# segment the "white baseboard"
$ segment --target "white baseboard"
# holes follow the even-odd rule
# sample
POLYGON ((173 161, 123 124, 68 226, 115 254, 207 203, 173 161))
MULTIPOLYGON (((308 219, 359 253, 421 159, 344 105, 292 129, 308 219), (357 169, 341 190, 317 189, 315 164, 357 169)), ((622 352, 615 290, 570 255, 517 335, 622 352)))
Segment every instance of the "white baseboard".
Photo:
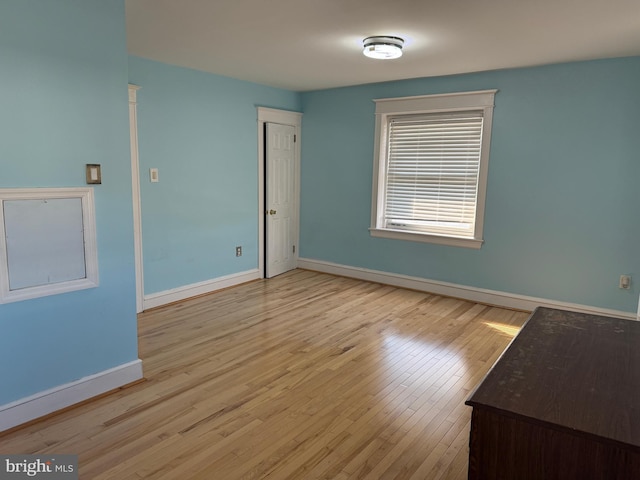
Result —
POLYGON ((22 399, 0 406, 0 432, 28 422, 104 393, 136 381, 142 378, 142 362, 140 359, 85 377, 73 382, 67 383, 22 399))
POLYGON ((146 310, 182 300, 244 283, 261 278, 260 271, 256 269, 225 276, 172 289, 156 293, 145 295, 143 302, 143 308, 146 310))
POLYGON ((354 278, 436 294, 464 299, 480 303, 522 310, 531 311, 539 306, 636 320, 638 316, 632 312, 627 312, 571 303, 473 287, 445 282, 367 269, 311 259, 299 258, 297 264, 298 268, 316 271, 354 278))

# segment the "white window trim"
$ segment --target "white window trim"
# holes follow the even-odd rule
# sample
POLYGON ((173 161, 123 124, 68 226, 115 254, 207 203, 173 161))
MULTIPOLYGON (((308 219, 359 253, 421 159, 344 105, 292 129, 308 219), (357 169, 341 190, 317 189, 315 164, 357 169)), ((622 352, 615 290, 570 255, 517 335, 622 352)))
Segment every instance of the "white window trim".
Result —
POLYGON ((480 249, 483 242, 483 231, 486 190, 494 99, 497 89, 467 92, 395 98, 375 99, 376 109, 374 160, 370 235, 375 237, 480 249), (483 109, 484 121, 478 182, 477 204, 475 224, 475 234, 474 239, 401 231, 380 227, 383 223, 384 201, 383 191, 385 183, 387 126, 389 117, 393 115, 450 112, 483 109))
POLYGON ((0 189, 0 304, 30 299, 95 287, 99 286, 95 213, 93 188, 74 187, 70 188, 39 188, 17 189, 0 189), (57 198, 79 198, 81 201, 83 221, 85 265, 85 278, 24 288, 17 290, 10 290, 4 212, 4 200, 29 200, 52 199, 57 198))

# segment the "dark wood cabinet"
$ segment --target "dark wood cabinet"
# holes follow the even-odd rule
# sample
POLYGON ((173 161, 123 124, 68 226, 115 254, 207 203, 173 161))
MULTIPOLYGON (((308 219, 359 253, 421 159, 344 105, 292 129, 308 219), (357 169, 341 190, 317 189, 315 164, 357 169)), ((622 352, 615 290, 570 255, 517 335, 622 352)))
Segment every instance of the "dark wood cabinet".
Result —
POLYGON ((640 479, 640 322, 538 307, 465 404, 473 407, 470 439, 469 480, 625 480, 640 479))

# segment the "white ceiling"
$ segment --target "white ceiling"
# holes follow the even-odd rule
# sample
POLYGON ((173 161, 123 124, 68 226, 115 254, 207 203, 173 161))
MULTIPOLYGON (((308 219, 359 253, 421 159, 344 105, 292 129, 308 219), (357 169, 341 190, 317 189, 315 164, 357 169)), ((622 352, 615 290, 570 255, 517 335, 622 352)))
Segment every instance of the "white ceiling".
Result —
POLYGON ((130 54, 163 62, 296 91, 303 91, 408 78, 423 77, 600 58, 640 55, 640 0, 187 0, 126 0, 128 48, 130 54), (362 55, 362 39, 374 35, 394 35, 405 39, 404 55, 400 59, 383 61, 368 59, 362 55))

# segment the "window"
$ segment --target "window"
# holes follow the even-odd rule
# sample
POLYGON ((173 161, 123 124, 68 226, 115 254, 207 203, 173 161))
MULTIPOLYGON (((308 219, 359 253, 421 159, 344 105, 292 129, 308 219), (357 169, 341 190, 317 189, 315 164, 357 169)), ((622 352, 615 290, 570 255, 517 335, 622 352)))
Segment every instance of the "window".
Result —
POLYGON ((483 216, 494 98, 496 90, 376 100, 376 128, 371 232, 372 236, 477 248, 482 244, 483 216))
POLYGON ((0 189, 0 304, 94 287, 98 286, 98 272, 93 195, 92 188, 37 188, 33 189, 0 189))

